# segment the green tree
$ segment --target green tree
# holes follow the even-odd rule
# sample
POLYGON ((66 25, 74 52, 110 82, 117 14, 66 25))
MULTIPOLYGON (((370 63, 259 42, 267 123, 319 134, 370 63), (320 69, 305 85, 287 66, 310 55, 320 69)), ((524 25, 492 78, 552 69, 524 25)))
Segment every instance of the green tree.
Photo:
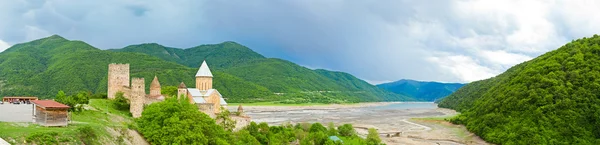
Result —
POLYGON ((118 91, 115 95, 115 99, 113 100, 113 104, 115 105, 117 109, 122 110, 129 110, 130 108, 130 103, 128 99, 123 96, 124 94, 125 93, 118 91))
POLYGON ((331 136, 336 136, 338 135, 338 131, 336 130, 335 126, 331 121, 328 125, 328 135, 331 136))
POLYGON ((233 141, 230 134, 224 130, 221 126, 217 125, 214 120, 207 115, 199 111, 197 107, 184 99, 172 98, 167 98, 165 101, 154 103, 146 107, 142 113, 142 117, 137 120, 139 130, 148 141, 153 144, 213 144, 224 143, 224 141, 233 141))
POLYGON ((227 109, 223 107, 221 107, 221 112, 217 115, 216 119, 220 126, 221 126, 226 130, 232 132, 234 128, 235 130, 236 125, 236 121, 231 119, 230 116, 230 111, 227 109))
POLYGON ((166 97, 177 96, 178 92, 178 87, 176 86, 163 86, 161 89, 161 94, 168 96, 166 97))
POLYGON ((352 125, 353 124, 345 124, 343 125, 338 127, 338 131, 341 136, 343 136, 348 137, 353 136, 355 135, 355 131, 352 125))
POLYGON ((376 129, 373 128, 369 128, 368 133, 366 140, 368 145, 379 145, 381 142, 381 138, 380 140, 379 134, 376 129))

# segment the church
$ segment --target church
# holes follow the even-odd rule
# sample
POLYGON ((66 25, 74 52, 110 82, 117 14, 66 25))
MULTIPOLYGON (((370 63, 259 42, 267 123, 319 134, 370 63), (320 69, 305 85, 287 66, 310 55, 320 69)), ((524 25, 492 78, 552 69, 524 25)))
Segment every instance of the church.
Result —
MULTIPOLYGON (((161 95, 161 86, 157 76, 155 76, 150 85, 150 90, 149 94, 145 94, 144 78, 132 78, 130 83, 129 64, 109 64, 108 79, 108 90, 107 95, 109 99, 116 99, 115 94, 118 92, 122 92, 125 97, 130 101, 130 111, 135 119, 136 118, 140 117, 143 110, 143 106, 149 104, 162 101, 165 99, 165 95, 161 95)), ((197 105, 200 111, 205 113, 214 119, 221 110, 221 107, 226 108, 227 104, 223 97, 217 90, 212 88, 213 76, 206 62, 204 60, 195 76, 196 79, 195 88, 187 88, 183 81, 178 87, 178 96, 186 97, 190 103, 197 105)))
POLYGON ((216 114, 217 114, 221 111, 221 107, 226 108, 227 103, 217 89, 213 89, 212 84, 213 80, 213 76, 205 60, 200 67, 195 76, 196 79, 195 88, 187 88, 185 83, 181 82, 181 83, 178 87, 178 96, 183 96, 187 97, 190 103, 197 105, 200 110, 205 113, 214 118, 216 114))

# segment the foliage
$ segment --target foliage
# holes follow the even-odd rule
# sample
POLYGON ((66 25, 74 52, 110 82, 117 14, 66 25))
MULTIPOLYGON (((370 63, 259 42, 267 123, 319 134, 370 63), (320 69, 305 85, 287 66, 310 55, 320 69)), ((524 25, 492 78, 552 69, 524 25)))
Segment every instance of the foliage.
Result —
POLYGON ((32 133, 26 137, 26 141, 29 143, 33 143, 43 145, 51 145, 58 144, 59 142, 58 138, 55 137, 59 135, 59 133, 57 132, 49 131, 51 132, 36 132, 32 133))
POLYGON ((81 141, 85 144, 91 144, 96 143, 95 140, 96 140, 98 136, 95 130, 90 126, 84 126, 77 128, 78 134, 78 135, 81 141))
POLYGON ((119 91, 115 95, 115 99, 113 101, 114 107, 115 105, 117 109, 122 110, 129 110, 130 108, 130 103, 128 99, 124 97, 124 93, 119 91))
POLYGON ((367 137, 366 139, 367 145, 377 145, 381 144, 381 140, 379 136, 379 134, 376 129, 372 128, 369 128, 367 137))
POLYGON ((465 124, 467 128, 487 141, 498 144, 600 144, 600 81, 600 36, 594 35, 593 37, 575 40, 553 51, 549 52, 534 59, 515 66, 495 77, 466 85, 455 93, 440 102, 440 106, 460 110, 462 114, 450 120, 455 123, 465 124))
MULTIPOLYGON (((340 144, 340 142, 334 142, 329 139, 329 133, 331 133, 333 127, 329 127, 330 129, 325 128, 324 126, 319 123, 309 124, 311 123, 300 123, 293 125, 269 126, 265 123, 256 124, 255 122, 251 122, 247 127, 235 134, 235 138, 243 138, 250 141, 257 140, 259 145, 260 144, 266 145, 271 144, 289 144, 296 141, 303 145, 319 145, 340 144), (249 134, 252 136, 246 136, 249 134), (248 134, 245 134, 246 131, 248 134)), ((368 139, 364 139, 354 134, 342 137, 345 144, 367 144, 368 139)), ((382 141, 378 138, 372 137, 371 142, 379 145, 382 141)), ((346 123, 345 125, 337 127, 339 129, 346 127, 353 127, 346 123)), ((353 128, 347 130, 351 130, 354 131, 353 128)), ((376 130, 374 134, 377 134, 376 130)), ((254 142, 253 144, 258 144, 254 142)), ((328 125, 332 126, 333 124, 328 125)))
MULTIPOLYGON (((300 103, 309 102, 334 103, 411 100, 407 97, 389 92, 367 83, 349 74, 322 70, 312 70, 284 60, 264 57, 248 48, 233 42, 228 42, 212 45, 203 45, 187 49, 182 49, 166 47, 155 44, 132 45, 122 49, 108 50, 100 50, 84 42, 67 40, 57 35, 49 37, 15 45, 0 53, 0 96, 37 96, 43 99, 53 98, 55 93, 62 89, 66 94, 73 94, 79 91, 84 90, 90 94, 98 94, 107 92, 107 80, 108 63, 130 63, 130 77, 140 77, 145 79, 147 90, 154 76, 158 76, 163 86, 176 86, 182 81, 189 85, 195 84, 194 75, 203 60, 207 60, 214 76, 214 87, 230 102, 258 102, 281 101, 285 103, 300 103)), ((172 88, 165 88, 166 94, 171 94, 172 88)), ((100 98, 104 96, 100 95, 91 98, 100 98)))
POLYGON ((221 107, 221 112, 217 115, 216 119, 219 125, 229 132, 233 131, 234 128, 235 130, 236 121, 231 119, 230 116, 231 115, 230 111, 225 108, 221 107))
POLYGON ((173 98, 168 98, 164 101, 151 104, 144 109, 142 116, 137 122, 141 134, 152 144, 216 144, 232 140, 229 133, 225 131, 222 127, 216 124, 215 121, 205 114, 199 111, 197 107, 184 99, 173 98))
POLYGON ((343 125, 338 127, 338 129, 339 135, 343 136, 348 137, 356 135, 356 132, 351 124, 345 124, 343 125))
POLYGON ((69 111, 75 111, 75 112, 84 110, 83 109, 83 104, 88 104, 90 94, 87 92, 82 91, 76 94, 74 94, 70 96, 67 96, 62 90, 57 93, 55 101, 59 102, 68 106, 70 106, 69 111))
POLYGON ((161 94, 171 97, 169 96, 177 96, 178 92, 178 87, 176 86, 163 86, 161 89, 161 94))
POLYGON ((410 80, 403 79, 395 82, 386 83, 377 85, 377 87, 399 94, 414 98, 418 100, 425 101, 435 101, 440 100, 445 97, 451 94, 466 84, 454 83, 427 82, 420 81, 410 80))

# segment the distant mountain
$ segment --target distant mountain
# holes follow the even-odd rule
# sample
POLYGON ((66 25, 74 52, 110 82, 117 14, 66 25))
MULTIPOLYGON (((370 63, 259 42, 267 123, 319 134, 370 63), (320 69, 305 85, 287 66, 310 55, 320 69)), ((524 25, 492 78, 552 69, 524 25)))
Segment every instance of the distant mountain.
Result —
POLYGON ((214 87, 220 91, 229 102, 242 102, 275 101, 285 103, 300 103, 311 102, 332 103, 355 102, 388 101, 404 101, 413 99, 380 89, 348 74, 344 75, 345 79, 339 79, 334 75, 324 75, 325 70, 312 70, 284 60, 273 58, 266 58, 246 47, 234 42, 226 42, 218 44, 205 45, 184 49, 167 47, 153 43, 128 46, 122 49, 101 50, 81 41, 71 41, 57 35, 25 43, 17 44, 0 53, 0 96, 38 96, 42 98, 53 98, 58 91, 62 90, 68 93, 74 93, 78 91, 88 91, 92 93, 105 93, 107 88, 107 71, 109 63, 130 63, 131 77, 144 77, 148 87, 154 75, 158 76, 162 86, 176 86, 182 81, 189 85, 194 84, 194 75, 203 60, 207 60, 215 77, 214 87), (352 83, 358 84, 355 88, 352 83))
POLYGON ((445 108, 452 108, 462 113, 458 116, 450 120, 455 123, 464 124, 468 129, 489 142, 497 144, 600 144, 600 36, 594 35, 593 37, 574 40, 555 50, 546 53, 538 57, 512 67, 500 75, 487 79, 470 83, 449 96, 440 101, 439 106, 445 108))
POLYGON ((458 83, 451 83, 429 82, 417 81, 413 80, 404 79, 394 82, 386 83, 377 85, 377 87, 399 94, 417 99, 423 101, 435 101, 443 98, 451 94, 466 84, 458 83))
POLYGON ((336 102, 361 102, 384 101, 409 101, 414 99, 406 96, 388 92, 346 73, 342 75, 338 72, 333 72, 325 70, 312 70, 307 68, 285 60, 274 58, 266 58, 259 54, 244 46, 234 42, 225 42, 219 44, 205 45, 184 49, 168 47, 156 44, 144 44, 128 46, 122 49, 113 49, 109 51, 121 52, 142 53, 160 58, 164 60, 174 62, 191 67, 198 67, 202 60, 207 60, 212 70, 219 70, 237 77, 248 82, 252 82, 256 84, 264 87, 275 93, 290 96, 296 96, 291 99, 284 99, 284 101, 295 102, 311 102, 324 99, 336 102))

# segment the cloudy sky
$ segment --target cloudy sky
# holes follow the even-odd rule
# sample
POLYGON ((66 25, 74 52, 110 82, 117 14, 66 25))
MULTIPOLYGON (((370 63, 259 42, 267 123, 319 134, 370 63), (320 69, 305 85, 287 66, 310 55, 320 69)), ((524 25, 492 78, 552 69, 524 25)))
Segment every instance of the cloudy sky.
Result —
POLYGON ((541 0, 457 0, 453 1, 441 0, 424 1, 386 0, 367 1, 353 0, 251 0, 210 1, 190 0, 94 0, 5 0, 0 2, 0 51, 16 44, 56 34, 75 40, 82 40, 102 49, 120 48, 133 44, 153 42, 173 47, 186 48, 202 44, 219 43, 225 41, 236 41, 268 57, 283 58, 310 68, 320 68, 348 72, 373 84, 403 79, 450 82, 468 82, 492 77, 519 63, 526 61, 580 37, 588 37, 600 32, 600 2, 568 0, 561 1, 541 0))

